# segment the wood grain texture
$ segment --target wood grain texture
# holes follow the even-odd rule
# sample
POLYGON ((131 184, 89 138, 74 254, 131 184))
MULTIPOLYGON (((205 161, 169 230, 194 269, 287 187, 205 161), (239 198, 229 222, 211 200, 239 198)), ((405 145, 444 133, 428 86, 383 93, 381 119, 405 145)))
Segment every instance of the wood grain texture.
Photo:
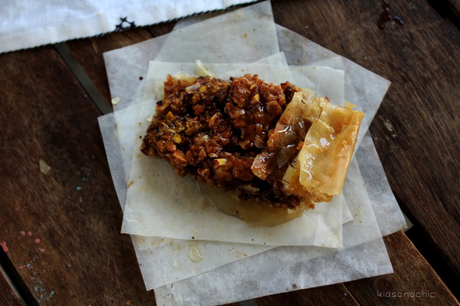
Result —
POLYGON ((255 301, 258 306, 282 306, 286 305, 293 306, 300 306, 307 305, 311 306, 332 305, 355 306, 359 305, 347 288, 342 284, 334 285, 296 291, 269 296, 256 299, 255 301))
POLYGON ((52 47, 45 47, 36 49, 0 55, 0 82, 2 86, 0 93, 0 120, 1 124, 0 145, 0 183, 2 187, 0 223, 0 241, 8 247, 7 255, 40 305, 148 305, 155 305, 153 292, 146 292, 129 236, 119 234, 122 217, 122 213, 113 187, 97 122, 98 111, 85 94, 52 47), (40 172, 39 160, 44 160, 52 169, 47 175, 40 172))
POLYGON ((75 40, 66 43, 74 56, 79 62, 89 76, 93 81, 95 86, 108 101, 110 101, 110 94, 103 56, 104 52, 127 46, 136 43, 158 36, 165 34, 171 31, 175 23, 170 22, 154 26, 122 31, 108 34, 103 36, 86 39, 75 40))
POLYGON ((23 306, 22 302, 11 287, 10 285, 1 271, 0 272, 0 305, 11 306, 23 306))
POLYGON ((447 288, 436 273, 421 255, 403 232, 399 232, 383 238, 385 242, 394 270, 394 274, 386 275, 345 283, 346 287, 356 299, 360 305, 396 305, 458 305, 459 303, 453 295, 447 288))
POLYGON ((333 51, 346 57, 392 81, 392 85, 383 102, 371 127, 371 132, 391 186, 403 209, 415 223, 420 225, 430 238, 430 242, 436 247, 455 272, 460 276, 460 208, 459 174, 460 146, 457 140, 460 133, 460 122, 457 117, 460 112, 460 38, 457 32, 444 22, 425 1, 421 1, 416 5, 408 1, 390 2, 390 14, 403 20, 403 25, 393 22, 387 23, 382 31, 377 25, 382 11, 380 1, 329 1, 285 1, 273 3, 275 21, 295 31, 333 51))

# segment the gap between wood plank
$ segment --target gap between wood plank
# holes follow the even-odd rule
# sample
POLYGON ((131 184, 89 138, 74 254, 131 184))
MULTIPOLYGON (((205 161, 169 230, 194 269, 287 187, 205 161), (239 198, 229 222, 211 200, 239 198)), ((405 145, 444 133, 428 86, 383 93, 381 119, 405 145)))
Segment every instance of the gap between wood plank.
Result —
MULTIPOLYGON (((23 305, 27 305, 26 304, 23 299, 22 296, 13 283, 10 277, 6 271, 5 272, 4 264, 3 260, 0 264, 0 272, 6 280, 9 286, 10 286, 14 293, 23 305)), ((3 252, 1 249, 0 252, 3 252)))
POLYGON ((57 52, 60 56, 71 72, 80 84, 83 89, 88 95, 100 112, 102 114, 107 114, 113 111, 109 104, 97 89, 92 81, 78 61, 73 55, 65 43, 61 43, 59 44, 55 44, 54 47, 57 52))
POLYGON ((10 284, 12 289, 14 290, 18 298, 20 298, 22 303, 27 306, 40 306, 36 300, 21 277, 11 261, 5 252, 0 247, 0 265, 1 269, 0 273, 2 273, 10 284))
POLYGON ((428 4, 446 21, 459 31, 460 31, 460 16, 459 12, 456 11, 457 7, 456 9, 449 0, 427 0, 428 4))

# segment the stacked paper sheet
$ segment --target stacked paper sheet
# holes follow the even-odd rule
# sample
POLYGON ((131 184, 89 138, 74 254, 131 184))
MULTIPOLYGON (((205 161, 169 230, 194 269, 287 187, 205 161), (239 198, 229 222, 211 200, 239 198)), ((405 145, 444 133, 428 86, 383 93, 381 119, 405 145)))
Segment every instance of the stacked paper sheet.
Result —
MULTIPOLYGON (((124 211, 123 232, 131 235, 147 290, 155 289, 157 305, 217 305, 272 294, 364 278, 393 272, 382 237, 405 227, 405 221, 390 189, 371 138, 366 132, 390 84, 387 80, 289 30, 274 23, 270 3, 263 2, 199 22, 190 19, 178 23, 175 30, 169 34, 134 45, 106 53, 105 58, 112 97, 120 103, 114 105, 114 113, 100 117, 99 121, 112 175, 119 199, 124 211), (209 204, 210 191, 190 178, 178 177, 167 163, 159 159, 148 158, 139 151, 141 140, 155 111, 155 102, 162 99, 162 84, 168 74, 174 75, 178 73, 192 75, 208 73, 223 79, 248 73, 255 74, 268 82, 279 83, 287 81, 312 90, 320 96, 327 96, 333 104, 342 105, 346 101, 356 104, 366 115, 362 123, 354 157, 350 166, 342 194, 329 203, 319 203, 315 209, 304 212, 302 216, 284 224, 272 227, 252 227, 240 220, 222 213, 209 204)), ((227 195, 218 192, 211 195, 214 200, 227 195)))

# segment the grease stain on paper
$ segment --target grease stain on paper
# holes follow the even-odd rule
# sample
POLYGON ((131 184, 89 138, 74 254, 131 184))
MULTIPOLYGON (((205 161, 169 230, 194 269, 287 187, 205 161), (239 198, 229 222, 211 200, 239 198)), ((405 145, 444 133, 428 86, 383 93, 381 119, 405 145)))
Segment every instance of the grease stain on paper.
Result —
POLYGON ((195 246, 190 246, 189 255, 190 260, 195 263, 196 263, 200 262, 203 258, 203 257, 199 251, 195 246))

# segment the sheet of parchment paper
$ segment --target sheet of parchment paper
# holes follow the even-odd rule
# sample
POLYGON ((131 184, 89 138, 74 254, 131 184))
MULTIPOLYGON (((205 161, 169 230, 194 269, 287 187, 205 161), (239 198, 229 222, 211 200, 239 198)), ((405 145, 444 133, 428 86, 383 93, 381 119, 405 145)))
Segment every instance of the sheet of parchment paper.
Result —
MULTIPOLYGON (((226 265, 196 276, 177 282, 172 286, 165 286, 155 289, 157 305, 213 305, 233 302, 267 295, 313 287, 389 273, 393 272, 381 235, 366 188, 362 188, 366 184, 361 175, 356 157, 352 160, 344 188, 344 193, 351 211, 355 218, 343 226, 343 239, 344 247, 338 251, 330 248, 308 247, 279 247, 226 265)), ((366 179, 372 180, 372 177, 366 179)))
POLYGON ((382 238, 366 243, 362 245, 344 249, 338 252, 312 247, 305 247, 302 253, 302 260, 295 262, 290 260, 291 254, 297 252, 294 247, 287 248, 280 247, 261 254, 237 261, 188 279, 170 285, 155 289, 156 306, 177 306, 184 305, 193 306, 197 305, 204 306, 219 305, 279 293, 332 284, 385 274, 393 272, 382 238))
POLYGON ((365 186, 373 207, 379 227, 383 236, 386 236, 407 227, 406 221, 397 201, 392 191, 374 145, 372 138, 368 132, 361 143, 360 148, 355 155, 359 161, 359 166, 362 173, 366 179, 365 186))
MULTIPOLYGON (((230 216, 223 214, 207 203, 209 198, 228 198, 226 193, 217 189, 211 194, 204 195, 201 188, 197 188, 197 182, 189 177, 182 178, 177 176, 167 163, 159 159, 153 159, 145 157, 137 148, 141 145, 141 140, 149 124, 145 119, 154 113, 155 102, 161 97, 155 97, 155 79, 176 71, 181 72, 194 71, 189 65, 172 63, 168 64, 152 61, 150 66, 144 91, 144 101, 139 111, 138 128, 130 175, 122 232, 136 235, 161 237, 186 240, 194 238, 200 240, 221 241, 278 246, 283 245, 314 245, 318 243, 325 246, 334 247, 341 247, 341 232, 334 229, 342 224, 341 207, 341 200, 336 199, 326 205, 319 204, 315 210, 309 210, 291 222, 273 227, 250 227, 245 223, 230 216), (318 238, 318 234, 327 233, 328 239, 318 238), (338 236, 332 238, 333 233, 338 236)), ((277 66, 258 64, 252 64, 248 67, 256 66, 261 78, 279 83, 275 76, 282 76, 281 81, 288 77, 289 70, 286 66, 284 74, 281 66, 277 66)), ((213 71, 230 71, 223 68, 224 64, 214 64, 213 71)))
POLYGON ((120 110, 129 106, 138 88, 141 82, 147 75, 149 61, 154 59, 160 51, 168 35, 164 35, 148 40, 122 48, 113 50, 103 53, 104 60, 107 74, 111 98, 119 101, 113 105, 114 111, 120 110))
POLYGON ((266 1, 240 9, 181 28, 171 32, 163 45, 163 47, 155 59, 160 61, 173 62, 189 62, 194 63, 196 59, 200 59, 204 62, 231 63, 246 63, 253 62, 273 54, 279 52, 273 16, 270 2, 266 1))

